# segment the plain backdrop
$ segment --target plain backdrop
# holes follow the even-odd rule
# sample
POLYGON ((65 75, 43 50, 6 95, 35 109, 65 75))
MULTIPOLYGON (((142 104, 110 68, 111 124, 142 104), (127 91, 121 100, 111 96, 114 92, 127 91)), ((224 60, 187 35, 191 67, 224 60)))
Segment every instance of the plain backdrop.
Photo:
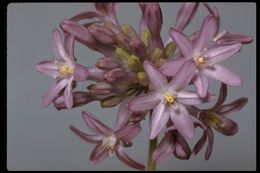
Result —
MULTIPOLYGON (((35 66, 38 62, 54 57, 51 40, 51 32, 53 28, 58 27, 62 19, 67 19, 80 12, 88 10, 94 10, 93 4, 89 3, 10 3, 7 8, 7 108, 7 170, 117 170, 133 170, 120 162, 116 157, 107 159, 95 166, 88 160, 94 145, 85 142, 72 133, 68 128, 71 124, 86 132, 90 132, 86 127, 81 116, 81 111, 86 110, 90 111, 109 126, 114 125, 117 108, 102 109, 97 101, 83 107, 71 110, 58 111, 51 105, 43 110, 41 104, 43 95, 52 82, 52 79, 37 72, 35 66)), ((249 101, 241 111, 228 116, 239 124, 239 133, 228 138, 216 132, 213 152, 209 161, 204 160, 204 150, 195 157, 191 157, 190 160, 179 160, 173 157, 156 166, 158 170, 256 170, 256 164, 256 3, 211 3, 219 9, 221 20, 221 30, 227 29, 233 33, 238 33, 252 36, 255 40, 251 45, 242 45, 242 51, 223 63, 232 70, 240 75, 244 85, 240 87, 229 87, 226 103, 230 102, 240 97, 248 97, 249 101)), ((148 145, 148 121, 142 123, 142 132, 134 141, 134 146, 125 150, 130 156, 146 165, 148 145)), ((118 18, 121 23, 129 23, 137 30, 141 14, 140 9, 136 3, 118 3, 118 18)), ((165 41, 168 36, 168 28, 174 24, 180 3, 160 3, 163 14, 162 36, 165 41)), ((101 55, 77 43, 75 52, 79 62, 86 66, 92 66, 101 55)), ((185 29, 185 33, 189 34, 199 29, 207 12, 205 8, 201 5, 191 24, 185 29)), ((219 83, 214 81, 210 80, 210 90, 214 93, 218 93, 219 83)), ((79 83, 79 88, 84 90, 88 83, 79 83)), ((200 137, 201 131, 196 130, 196 138, 200 137)), ((193 147, 195 139, 190 141, 190 146, 193 147)))

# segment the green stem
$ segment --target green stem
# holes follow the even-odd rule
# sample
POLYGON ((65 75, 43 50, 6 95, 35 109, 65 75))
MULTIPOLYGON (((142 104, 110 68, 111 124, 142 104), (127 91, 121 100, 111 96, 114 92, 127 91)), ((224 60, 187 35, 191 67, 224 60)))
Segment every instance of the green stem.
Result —
POLYGON ((147 170, 150 171, 155 171, 156 167, 155 163, 152 162, 152 155, 155 149, 156 149, 157 143, 157 137, 155 138, 154 139, 149 141, 149 150, 148 155, 147 170))

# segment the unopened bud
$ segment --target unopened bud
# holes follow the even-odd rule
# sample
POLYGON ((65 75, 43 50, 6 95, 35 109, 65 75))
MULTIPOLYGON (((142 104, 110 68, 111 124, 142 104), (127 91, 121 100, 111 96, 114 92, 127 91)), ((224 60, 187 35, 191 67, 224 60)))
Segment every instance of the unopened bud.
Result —
POLYGON ((92 25, 88 27, 89 32, 93 35, 95 39, 104 44, 113 44, 115 41, 115 37, 113 32, 106 28, 102 26, 94 25, 92 25))
POLYGON ((104 58, 99 58, 96 63, 96 67, 106 70, 110 70, 116 68, 120 66, 116 61, 116 59, 111 57, 102 57, 104 58))

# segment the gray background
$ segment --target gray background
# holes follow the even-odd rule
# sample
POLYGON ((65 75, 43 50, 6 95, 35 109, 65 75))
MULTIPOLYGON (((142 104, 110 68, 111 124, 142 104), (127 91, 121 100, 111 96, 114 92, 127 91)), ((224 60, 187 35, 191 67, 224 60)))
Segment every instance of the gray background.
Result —
MULTIPOLYGON (((73 125, 89 133, 81 117, 81 110, 88 110, 112 127, 115 119, 117 108, 101 109, 98 102, 88 104, 87 106, 67 111, 57 111, 52 105, 45 109, 41 107, 41 98, 53 80, 37 72, 34 66, 39 62, 48 58, 54 57, 51 41, 51 32, 54 27, 58 27, 62 19, 69 18, 82 11, 94 9, 93 5, 89 3, 13 3, 8 5, 7 46, 7 78, 8 96, 7 105, 8 109, 7 116, 7 169, 12 170, 133 170, 122 164, 115 158, 109 158, 97 165, 93 165, 89 160, 89 156, 94 146, 81 140, 68 129, 69 125, 73 125)), ((239 33, 254 36, 253 44, 243 46, 242 51, 223 63, 228 67, 240 75, 244 83, 242 87, 229 88, 227 102, 245 96, 249 98, 249 102, 241 111, 229 116, 239 124, 239 133, 231 137, 227 137, 215 132, 215 140, 213 153, 209 161, 204 161, 203 152, 187 161, 178 160, 173 157, 157 166, 157 170, 256 170, 256 164, 256 57, 256 5, 252 3, 213 3, 218 7, 221 18, 221 29, 228 29, 234 33, 239 33)), ((132 148, 126 150, 128 154, 137 160, 146 164, 148 145, 148 126, 147 122, 142 122, 143 131, 136 139, 132 148)), ((141 13, 137 4, 118 3, 118 18, 121 23, 129 23, 137 29, 141 13)), ((180 3, 161 3, 164 20, 162 35, 165 41, 168 34, 167 30, 174 22, 180 3)), ((81 44, 76 44, 76 56, 83 65, 92 65, 101 54, 85 48, 81 44)), ((192 22, 185 32, 190 33, 200 28, 203 18, 207 12, 201 5, 199 10, 192 22)), ((210 85, 212 93, 218 91, 219 83, 211 81, 210 85)), ((78 88, 85 89, 86 83, 81 83, 78 88)), ((196 140, 191 140, 192 147, 196 140)), ((201 132, 197 130, 197 137, 201 132)))

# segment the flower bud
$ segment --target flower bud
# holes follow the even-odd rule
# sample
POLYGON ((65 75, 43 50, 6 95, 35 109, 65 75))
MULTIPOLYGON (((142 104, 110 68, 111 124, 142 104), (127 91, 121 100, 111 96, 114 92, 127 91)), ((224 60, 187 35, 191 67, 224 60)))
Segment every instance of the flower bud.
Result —
POLYGON ((113 44, 115 41, 115 37, 113 32, 106 28, 102 26, 94 25, 94 24, 88 27, 89 32, 93 35, 95 39, 104 44, 113 44))
POLYGON ((96 63, 95 65, 97 65, 95 66, 101 69, 107 70, 111 70, 120 66, 120 64, 116 62, 116 59, 111 57, 102 57, 104 58, 99 58, 96 63))

